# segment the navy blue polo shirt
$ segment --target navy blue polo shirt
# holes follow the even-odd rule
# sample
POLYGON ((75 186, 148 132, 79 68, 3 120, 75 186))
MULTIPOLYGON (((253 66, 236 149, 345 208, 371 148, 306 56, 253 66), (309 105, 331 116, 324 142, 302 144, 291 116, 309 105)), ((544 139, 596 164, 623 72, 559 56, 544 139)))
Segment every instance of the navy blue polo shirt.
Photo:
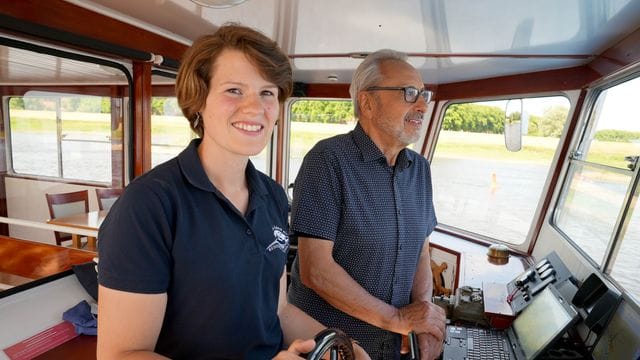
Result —
POLYGON ((285 191, 270 178, 258 172, 249 161, 246 172, 250 194, 248 208, 244 216, 209 182, 196 151, 201 139, 195 139, 182 153, 131 182, 110 211, 99 231, 99 283, 108 288, 137 293, 167 293, 169 301, 155 351, 173 359, 264 359, 273 357, 283 347, 283 337, 277 313, 280 278, 284 270, 289 243, 287 222, 288 206, 285 191))
MULTIPOLYGON (((395 166, 389 166, 383 154, 358 124, 352 132, 321 141, 306 155, 295 182, 292 209, 292 229, 295 234, 325 239, 333 242, 333 258, 355 280, 372 295, 399 308, 409 304, 414 277, 422 247, 437 223, 432 201, 432 189, 429 165, 426 159, 410 149, 404 149, 399 153, 395 166)), ((363 322, 344 313, 325 302, 321 297, 300 282, 298 257, 293 264, 291 285, 288 294, 288 300, 327 326, 340 328, 360 343, 373 358, 393 359, 399 356, 400 336, 363 322)))

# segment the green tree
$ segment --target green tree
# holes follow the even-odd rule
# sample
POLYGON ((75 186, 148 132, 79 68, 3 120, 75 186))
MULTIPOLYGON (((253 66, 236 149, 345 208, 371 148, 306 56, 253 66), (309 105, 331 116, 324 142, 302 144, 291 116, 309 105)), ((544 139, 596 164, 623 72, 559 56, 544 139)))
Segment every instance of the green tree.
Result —
POLYGON ((9 109, 20 110, 24 110, 25 108, 24 99, 21 97, 11 97, 9 100, 9 109))
POLYGON ((451 105, 447 110, 443 122, 443 130, 461 131, 483 133, 502 133, 504 130, 504 111, 497 107, 470 103, 468 104, 457 104, 451 105))
POLYGON ((151 105, 152 115, 164 115, 164 104, 167 98, 163 97, 153 97, 152 100, 151 105))
POLYGON ((623 142, 627 142, 627 143, 640 141, 640 132, 628 131, 613 129, 606 129, 597 131, 594 138, 600 141, 623 142))
POLYGON ((561 106, 552 106, 545 109, 542 116, 539 121, 538 128, 539 126, 539 135, 546 137, 560 137, 568 114, 568 108, 561 106))
POLYGON ((111 99, 108 97, 102 97, 101 100, 101 113, 111 113, 111 99))
POLYGON ((292 118, 293 121, 304 122, 334 123, 347 123, 353 120, 353 107, 350 101, 332 100, 299 100, 294 103, 291 108, 292 118))

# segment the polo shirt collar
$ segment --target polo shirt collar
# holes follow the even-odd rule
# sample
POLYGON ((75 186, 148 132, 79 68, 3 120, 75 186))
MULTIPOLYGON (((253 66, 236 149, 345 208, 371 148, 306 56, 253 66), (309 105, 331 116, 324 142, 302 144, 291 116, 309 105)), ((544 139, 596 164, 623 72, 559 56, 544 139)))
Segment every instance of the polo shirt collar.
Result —
MULTIPOLYGON (((211 182, 205 172, 200 160, 197 150, 201 142, 200 138, 192 140, 186 149, 179 154, 177 159, 181 170, 188 182, 195 187, 205 191, 218 193, 219 191, 211 182)), ((249 159, 245 172, 250 193, 254 192, 259 195, 267 195, 268 191, 264 183, 260 180, 259 173, 249 159)))
MULTIPOLYGON (((352 136, 356 145, 360 151, 364 162, 368 162, 380 159, 382 158, 386 164, 386 159, 384 155, 378 147, 365 132, 359 122, 358 122, 352 132, 352 136)), ((399 166, 399 169, 404 169, 409 167, 414 161, 415 153, 408 151, 406 148, 401 150, 396 161, 396 166, 399 166)))

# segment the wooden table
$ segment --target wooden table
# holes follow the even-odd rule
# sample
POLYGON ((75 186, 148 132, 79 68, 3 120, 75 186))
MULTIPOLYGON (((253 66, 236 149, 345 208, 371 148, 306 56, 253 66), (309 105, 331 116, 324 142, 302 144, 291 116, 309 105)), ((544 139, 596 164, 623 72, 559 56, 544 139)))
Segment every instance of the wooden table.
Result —
MULTIPOLYGON (((51 224, 64 226, 87 230, 92 230, 97 231, 109 210, 102 210, 100 211, 92 211, 85 213, 76 214, 64 217, 61 217, 48 220, 47 223, 51 224)), ((71 231, 72 237, 73 247, 77 248, 81 248, 80 234, 76 234, 71 231)), ((87 249, 91 251, 96 251, 96 237, 88 236, 88 240, 87 249)))
POLYGON ((12 286, 16 286, 70 269, 72 265, 79 264, 91 261, 95 254, 85 251, 36 242, 11 238, 10 237, 0 236, 0 278, 0 282, 12 286))

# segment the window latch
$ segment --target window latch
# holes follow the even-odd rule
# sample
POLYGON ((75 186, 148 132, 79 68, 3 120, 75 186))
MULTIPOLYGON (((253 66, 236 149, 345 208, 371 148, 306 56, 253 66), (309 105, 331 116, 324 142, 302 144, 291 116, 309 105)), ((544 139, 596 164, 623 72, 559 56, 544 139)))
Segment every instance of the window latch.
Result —
POLYGON ((638 155, 634 156, 626 156, 625 155, 624 160, 629 162, 629 164, 627 164, 627 168, 632 171, 634 171, 638 163, 640 156, 636 156, 638 155))
POLYGON ((572 160, 580 160, 583 154, 583 152, 579 150, 572 150, 569 154, 569 158, 572 160))

